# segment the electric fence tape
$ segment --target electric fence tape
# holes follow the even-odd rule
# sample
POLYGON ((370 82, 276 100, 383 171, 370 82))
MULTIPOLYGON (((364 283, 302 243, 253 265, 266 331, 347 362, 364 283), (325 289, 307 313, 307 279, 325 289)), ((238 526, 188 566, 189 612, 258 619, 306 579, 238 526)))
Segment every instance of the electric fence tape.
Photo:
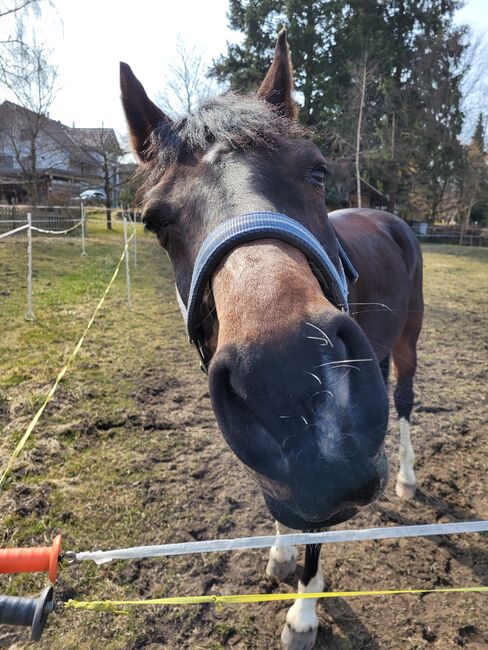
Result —
POLYGON ((216 605, 231 604, 255 603, 309 599, 332 598, 342 598, 380 596, 440 593, 488 593, 488 586, 476 586, 474 587, 463 587, 419 589, 374 590, 306 593, 252 594, 229 595, 189 596, 159 598, 155 599, 116 601, 109 600, 97 601, 81 601, 70 599, 62 604, 62 609, 78 609, 119 614, 128 614, 127 609, 119 609, 123 607, 156 606, 203 604, 207 603, 216 605))
POLYGON ((24 230, 28 228, 30 226, 27 224, 23 224, 25 225, 16 228, 5 233, 0 234, 0 239, 4 238, 24 230))
POLYGON ((35 226, 31 226, 31 229, 41 233, 59 235, 66 234, 80 226, 82 223, 82 221, 80 221, 68 229, 62 230, 49 230, 40 228, 35 226))
POLYGON ((94 561, 97 565, 116 560, 124 560, 192 554, 263 548, 274 546, 282 547, 305 544, 317 544, 347 542, 355 542, 386 539, 393 539, 465 533, 480 533, 488 531, 488 520, 478 521, 459 522, 440 524, 428 524, 379 528, 348 530, 339 530, 310 533, 297 533, 281 535, 248 537, 229 539, 218 539, 116 549, 105 551, 87 551, 69 554, 73 560, 78 562, 89 560, 94 561))

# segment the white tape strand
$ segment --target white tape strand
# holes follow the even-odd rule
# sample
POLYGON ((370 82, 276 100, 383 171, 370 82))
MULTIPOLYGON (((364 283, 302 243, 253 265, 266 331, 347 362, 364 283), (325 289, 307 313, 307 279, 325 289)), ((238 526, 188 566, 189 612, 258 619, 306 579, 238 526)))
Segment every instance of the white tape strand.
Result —
POLYGON ((24 222, 24 225, 16 228, 0 235, 0 239, 4 238, 24 230, 28 228, 30 226, 24 222))
POLYGON ((59 235, 66 234, 72 231, 78 227, 82 224, 82 221, 80 221, 70 228, 65 230, 49 230, 40 228, 35 226, 31 226, 31 229, 41 233, 59 235))
POLYGON ((317 544, 347 542, 357 542, 373 540, 406 538, 467 533, 479 533, 488 531, 488 521, 481 521, 459 522, 453 523, 403 526, 357 530, 349 530, 327 531, 315 533, 300 533, 275 536, 262 536, 177 543, 171 544, 115 549, 107 551, 87 551, 75 553, 75 561, 90 560, 100 564, 116 560, 123 560, 228 551, 248 549, 268 548, 272 546, 291 546, 303 544, 317 544))

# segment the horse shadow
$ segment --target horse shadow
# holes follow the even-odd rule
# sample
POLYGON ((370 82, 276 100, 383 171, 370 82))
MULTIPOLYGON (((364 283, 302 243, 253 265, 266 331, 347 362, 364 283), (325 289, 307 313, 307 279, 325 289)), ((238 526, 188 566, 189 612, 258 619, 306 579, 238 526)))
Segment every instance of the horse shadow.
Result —
POLYGON ((344 637, 339 637, 335 635, 329 627, 319 626, 317 641, 315 647, 316 650, 358 650, 382 650, 377 641, 357 614, 350 606, 345 598, 335 598, 325 601, 319 601, 318 608, 327 613, 341 630, 347 639, 348 645, 345 645, 345 641, 344 637))
MULTIPOLYGON (((453 539, 453 535, 445 536, 440 535, 426 537, 425 539, 445 550, 449 553, 452 559, 461 564, 472 571, 482 586, 488 586, 488 548, 478 545, 470 544, 469 549, 460 547, 453 539)), ((473 516, 472 510, 465 508, 448 504, 441 498, 433 496, 424 492, 421 488, 417 488, 416 499, 422 503, 436 509, 437 514, 449 518, 451 522, 464 521, 482 521, 483 519, 477 515, 473 516)), ((488 537, 486 533, 476 533, 470 534, 470 538, 474 540, 482 537, 488 537)), ((402 525, 412 525, 419 522, 407 520, 402 516, 402 525)))

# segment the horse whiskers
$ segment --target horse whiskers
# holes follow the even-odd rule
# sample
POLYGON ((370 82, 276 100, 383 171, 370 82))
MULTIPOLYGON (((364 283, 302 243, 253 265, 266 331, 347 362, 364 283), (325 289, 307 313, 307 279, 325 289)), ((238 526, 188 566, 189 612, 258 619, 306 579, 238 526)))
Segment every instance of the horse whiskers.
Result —
POLYGON ((327 335, 322 329, 315 325, 309 322, 304 323, 313 328, 319 332, 323 336, 321 337, 317 337, 307 336, 306 338, 310 339, 321 340, 325 342, 333 348, 334 347, 330 339, 327 335))
POLYGON ((347 368, 354 369, 359 371, 361 369, 356 366, 345 364, 341 365, 338 365, 330 366, 331 369, 343 368, 347 368))
POLYGON ((311 395, 309 399, 311 400, 312 399, 317 395, 324 393, 329 394, 332 398, 334 397, 333 393, 329 390, 324 389, 316 392, 311 395))
MULTIPOLYGON (((360 306, 380 306, 387 310, 391 312, 395 311, 399 311, 398 310, 394 310, 385 304, 384 303, 374 302, 350 302, 347 304, 351 305, 360 306)), ((339 306, 346 306, 343 304, 339 306)))
POLYGON ((310 375, 317 380, 320 385, 322 385, 322 382, 320 378, 315 374, 311 372, 307 371, 304 372, 307 372, 305 373, 310 375))
POLYGON ((327 362, 320 364, 314 368, 318 368, 327 366, 331 366, 336 367, 340 365, 345 364, 361 362, 368 362, 373 360, 371 358, 367 358, 365 359, 351 359, 339 360, 327 362))

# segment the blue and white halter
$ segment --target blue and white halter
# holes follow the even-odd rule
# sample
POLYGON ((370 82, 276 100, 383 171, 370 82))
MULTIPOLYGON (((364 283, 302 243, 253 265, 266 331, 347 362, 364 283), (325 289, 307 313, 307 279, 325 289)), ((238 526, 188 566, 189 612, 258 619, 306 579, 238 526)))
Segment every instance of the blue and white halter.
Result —
POLYGON ((338 267, 334 264, 321 244, 309 230, 297 221, 283 214, 272 212, 251 212, 226 220, 207 236, 198 253, 193 271, 187 304, 185 305, 177 289, 177 297, 185 321, 190 342, 198 349, 203 365, 203 369, 207 370, 210 359, 205 356, 202 334, 200 308, 204 295, 215 269, 224 256, 236 247, 244 243, 265 238, 279 239, 292 245, 304 254, 325 295, 335 306, 344 311, 348 311, 348 280, 353 284, 359 276, 338 240, 337 243, 340 261, 338 267))

